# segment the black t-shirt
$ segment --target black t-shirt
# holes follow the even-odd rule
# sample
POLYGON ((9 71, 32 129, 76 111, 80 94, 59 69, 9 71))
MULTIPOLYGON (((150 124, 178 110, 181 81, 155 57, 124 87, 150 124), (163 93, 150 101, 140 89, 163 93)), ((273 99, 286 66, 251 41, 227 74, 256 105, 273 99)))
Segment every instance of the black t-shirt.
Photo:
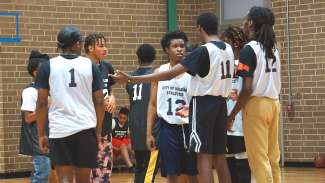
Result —
MULTIPOLYGON (((187 72, 193 76, 198 75, 203 78, 204 77, 207 75, 208 75, 210 68, 210 58, 209 53, 206 47, 204 46, 200 46, 202 47, 197 48, 187 56, 186 57, 181 63, 182 65, 188 69, 188 71, 187 72)), ((224 42, 220 41, 211 41, 211 43, 212 43, 221 49, 226 49, 226 45, 224 42)))
MULTIPOLYGON (((104 88, 103 91, 104 97, 108 97, 106 96, 111 95, 112 90, 111 86, 115 84, 114 80, 110 77, 109 78, 108 74, 114 74, 114 70, 111 64, 105 61, 102 61, 98 64, 97 65, 98 67, 101 74, 100 74, 102 78, 104 84, 104 88)), ((113 133, 112 132, 112 114, 108 112, 105 112, 102 130, 102 136, 113 133)))
MULTIPOLYGON (((126 86, 126 90, 129 96, 130 107, 129 122, 130 131, 132 147, 135 150, 147 150, 146 141, 147 119, 147 113, 150 96, 150 87, 151 87, 150 83, 128 83, 126 86)), ((133 76, 145 75, 153 73, 153 68, 149 67, 145 68, 140 68, 129 74, 133 76)), ((156 122, 153 131, 156 138, 159 130, 156 122)))
POLYGON ((251 46, 247 45, 245 47, 240 50, 239 61, 239 63, 237 69, 237 75, 243 77, 253 77, 254 72, 256 68, 257 60, 256 55, 254 51, 251 46))
POLYGON ((117 118, 114 118, 116 123, 114 129, 112 131, 112 137, 115 138, 121 139, 129 137, 128 136, 128 128, 129 130, 128 122, 126 123, 122 126, 121 127, 117 118))

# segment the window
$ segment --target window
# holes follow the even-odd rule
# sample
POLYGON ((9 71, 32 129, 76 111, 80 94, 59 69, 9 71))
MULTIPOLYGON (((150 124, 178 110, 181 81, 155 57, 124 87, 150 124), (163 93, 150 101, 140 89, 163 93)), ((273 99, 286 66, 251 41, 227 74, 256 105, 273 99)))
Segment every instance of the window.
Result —
POLYGON ((270 6, 270 0, 218 0, 219 10, 220 23, 221 25, 230 24, 236 24, 240 23, 247 14, 249 10, 252 6, 270 6))

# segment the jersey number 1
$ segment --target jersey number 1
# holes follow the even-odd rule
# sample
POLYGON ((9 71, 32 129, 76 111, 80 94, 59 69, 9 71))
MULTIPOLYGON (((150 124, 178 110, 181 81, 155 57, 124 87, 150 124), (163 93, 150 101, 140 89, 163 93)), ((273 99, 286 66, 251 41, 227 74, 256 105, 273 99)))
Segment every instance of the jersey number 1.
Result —
POLYGON ((74 69, 70 69, 72 70, 69 70, 70 74, 71 82, 70 80, 69 87, 76 87, 77 85, 75 82, 75 76, 74 69))
POLYGON ((225 73, 225 69, 224 62, 221 62, 221 70, 222 74, 221 79, 231 78, 230 69, 230 62, 228 59, 226 62, 226 75, 225 73))
POLYGON ((134 85, 133 86, 133 90, 134 88, 133 93, 133 101, 140 100, 142 99, 142 88, 143 84, 138 84, 140 85, 136 84, 134 85), (139 86, 139 91, 138 89, 139 86))

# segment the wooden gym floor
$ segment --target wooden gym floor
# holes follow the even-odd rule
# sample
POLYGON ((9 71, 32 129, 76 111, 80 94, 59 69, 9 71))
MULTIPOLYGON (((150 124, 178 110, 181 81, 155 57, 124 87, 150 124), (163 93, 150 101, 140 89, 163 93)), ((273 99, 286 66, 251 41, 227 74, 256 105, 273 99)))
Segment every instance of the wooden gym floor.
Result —
MULTIPOLYGON (((324 183, 325 181, 325 169, 307 168, 289 168, 287 167, 282 169, 282 176, 283 180, 282 183, 324 183)), ((132 183, 132 181, 133 175, 128 173, 113 173, 111 182, 114 183, 132 183)), ((28 183, 30 179, 26 178, 22 178, 24 179, 0 179, 0 183, 28 183)), ((164 183, 166 182, 159 174, 155 182, 158 183, 164 183)))

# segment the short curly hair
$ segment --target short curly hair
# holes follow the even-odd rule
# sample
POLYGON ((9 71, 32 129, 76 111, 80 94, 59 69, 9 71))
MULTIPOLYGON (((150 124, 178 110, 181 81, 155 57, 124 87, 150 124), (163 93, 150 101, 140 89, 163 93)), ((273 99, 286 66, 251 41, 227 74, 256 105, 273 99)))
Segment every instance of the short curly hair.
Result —
POLYGON ((170 46, 171 42, 171 40, 176 39, 180 39, 184 40, 185 45, 187 44, 188 40, 187 36, 184 32, 177 30, 173 31, 167 33, 162 37, 161 42, 161 46, 164 52, 166 53, 166 50, 165 49, 170 46))
POLYGON ((155 60, 156 56, 156 51, 154 47, 152 45, 148 44, 141 44, 138 48, 136 52, 136 54, 138 58, 140 63, 143 64, 149 64, 151 63, 155 60))

